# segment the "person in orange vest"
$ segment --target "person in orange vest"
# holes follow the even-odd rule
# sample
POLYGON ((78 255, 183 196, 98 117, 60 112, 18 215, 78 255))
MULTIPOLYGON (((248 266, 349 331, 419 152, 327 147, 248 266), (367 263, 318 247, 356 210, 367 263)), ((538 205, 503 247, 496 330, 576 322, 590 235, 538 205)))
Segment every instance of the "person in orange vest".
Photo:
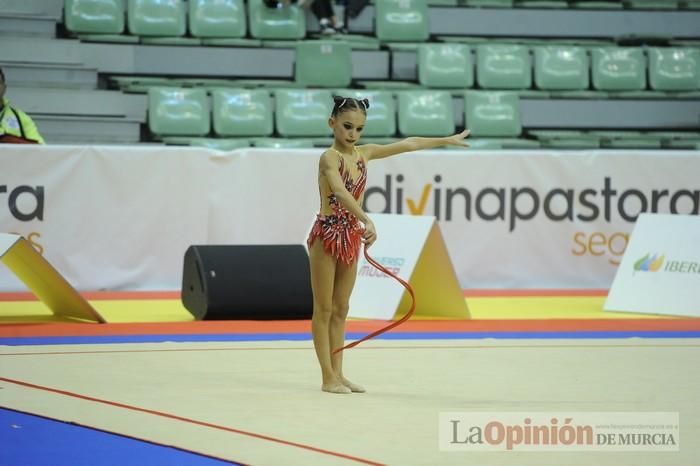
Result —
POLYGON ((11 106, 9 102, 5 97, 6 86, 4 73, 0 67, 0 143, 24 143, 43 144, 45 143, 36 126, 30 117, 20 109, 11 106))

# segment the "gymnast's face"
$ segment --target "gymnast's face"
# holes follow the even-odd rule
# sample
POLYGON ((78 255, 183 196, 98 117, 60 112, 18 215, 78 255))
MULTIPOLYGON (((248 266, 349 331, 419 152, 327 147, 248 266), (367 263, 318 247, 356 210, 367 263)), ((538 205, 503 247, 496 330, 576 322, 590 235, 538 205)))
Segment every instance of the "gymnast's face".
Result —
POLYGON ((336 143, 344 146, 348 146, 352 147, 360 138, 366 122, 366 117, 360 110, 353 110, 343 112, 329 119, 329 125, 333 130, 336 143))

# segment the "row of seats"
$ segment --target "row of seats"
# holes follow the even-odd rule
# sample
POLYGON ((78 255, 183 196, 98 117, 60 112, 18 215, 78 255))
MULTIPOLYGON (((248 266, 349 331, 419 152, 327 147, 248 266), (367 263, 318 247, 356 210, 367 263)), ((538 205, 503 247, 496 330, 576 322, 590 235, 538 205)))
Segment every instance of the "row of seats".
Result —
MULTIPOLYGON (((242 0, 176 0, 65 0, 64 11, 64 25, 69 32, 80 35, 103 34, 102 40, 127 41, 138 41, 135 37, 119 36, 126 32, 132 36, 170 38, 169 43, 178 43, 171 38, 179 38, 181 44, 196 43, 198 38, 212 45, 227 45, 222 39, 243 39, 249 34, 254 39, 303 39, 306 35, 306 18, 304 10, 294 5, 283 8, 267 8, 261 0, 247 0, 247 4, 242 0), (192 38, 185 38, 188 28, 192 38)), ((380 41, 405 40, 425 40, 429 37, 428 6, 425 0, 383 0, 376 5, 376 36, 380 41)))
MULTIPOLYGON (((249 33, 254 39, 300 39, 306 36, 305 14, 303 10, 294 5, 284 8, 268 8, 259 0, 248 0, 247 9, 244 0, 132 0, 128 0, 126 25, 130 34, 136 36, 179 37, 185 36, 189 25, 190 34, 196 38, 225 38, 242 39, 249 33)), ((411 41, 418 42, 427 40, 430 34, 429 15, 429 4, 443 3, 439 0, 382 0, 375 4, 375 29, 377 38, 382 42, 401 41, 411 41)), ((64 12, 66 29, 77 34, 100 34, 121 35, 125 30, 125 0, 65 0, 64 12)), ((690 8, 700 8, 700 0, 627 0, 617 4, 636 8, 675 8, 680 5, 690 8)), ((566 7, 570 4, 565 1, 517 0, 514 5, 540 7, 566 7)), ((513 6, 513 0, 467 0, 465 6, 513 6)), ((576 1, 571 4, 580 7, 604 8, 616 4, 615 2, 596 2, 576 1)), ((457 5, 457 0, 448 0, 445 5, 457 5)))
MULTIPOLYGON (((228 149, 247 146, 252 139, 257 147, 308 147, 321 138, 321 145, 326 144, 331 133, 327 123, 332 103, 331 90, 277 89, 272 93, 263 89, 214 89, 209 97, 204 89, 152 88, 149 92, 148 122, 150 130, 155 136, 169 142, 182 141, 228 149), (211 133, 221 139, 212 140, 208 137, 211 133), (271 138, 275 135, 292 140, 271 138)), ((645 133, 634 131, 529 131, 523 135, 519 97, 513 92, 467 91, 464 95, 465 125, 471 130, 473 147, 490 149, 547 147, 576 149, 604 147, 615 148, 661 148, 695 149, 700 142, 700 132, 659 132, 645 133)), ((362 91, 342 89, 333 92, 345 96, 370 99, 370 105, 363 137, 368 141, 389 142, 396 136, 442 136, 456 131, 453 99, 448 91, 362 91)))
MULTIPOLYGON (((657 91, 695 91, 700 89, 700 48, 593 47, 590 51, 583 46, 532 46, 534 57, 534 84, 537 89, 546 90, 588 91, 591 86, 598 91, 645 91, 648 87, 657 91)), ((475 46, 476 68, 475 74, 471 48, 468 44, 450 43, 427 43, 418 47, 418 80, 421 85, 430 88, 467 89, 477 85, 484 89, 531 89, 533 84, 533 69, 530 47, 513 44, 480 44, 475 46)), ((302 41, 296 47, 296 81, 305 85, 321 87, 340 87, 349 85, 352 66, 351 50, 348 44, 335 41, 302 41)), ((386 82, 383 87, 392 87, 394 82, 386 82)))
MULTIPOLYGON (((700 49, 690 48, 597 47, 590 50, 579 46, 538 46, 532 48, 532 57, 528 47, 510 44, 480 44, 475 47, 475 59, 472 54, 472 47, 465 44, 447 43, 429 43, 419 45, 417 56, 418 85, 425 88, 462 90, 476 87, 492 90, 528 90, 533 88, 544 91, 565 91, 563 97, 585 97, 604 98, 625 92, 645 97, 651 96, 647 89, 672 94, 681 92, 683 97, 698 97, 700 88, 700 49)), ((349 44, 336 41, 311 41, 298 41, 295 59, 295 83, 300 86, 337 88, 351 86, 352 65, 351 50, 349 44)), ((406 87, 407 82, 397 81, 361 82, 371 88, 389 88, 406 87)), ((135 90, 146 91, 140 84, 135 90)), ((239 86, 234 79, 233 86, 239 86)))
MULTIPOLYGON (((282 9, 274 9, 266 7, 261 0, 248 0, 248 9, 243 0, 146 0, 65 0, 64 11, 64 23, 67 30, 76 34, 93 34, 122 35, 128 27, 128 33, 134 36, 155 37, 183 38, 183 44, 188 42, 184 37, 189 27, 190 34, 197 38, 217 39, 226 38, 242 38, 246 36, 249 26, 252 37, 262 39, 300 39, 306 35, 305 13, 296 6, 282 9)), ((111 37, 116 41, 120 41, 119 37, 111 37)))
MULTIPOLYGON (((332 94, 369 99, 371 108, 364 133, 368 137, 394 137, 397 132, 402 135, 429 136, 441 136, 455 132, 454 106, 452 96, 448 91, 401 91, 396 93, 381 91, 280 89, 270 92, 264 89, 214 89, 211 93, 211 104, 205 89, 167 88, 150 88, 148 95, 149 128, 156 136, 205 136, 213 130, 215 135, 233 137, 270 136, 276 133, 284 137, 318 137, 330 135, 328 120, 332 103, 332 94)), ((511 138, 520 136, 522 132, 520 116, 519 97, 513 93, 473 91, 466 93, 465 113, 466 121, 474 136, 511 138)))
MULTIPOLYGON (((527 134, 535 139, 525 140, 521 139, 501 140, 494 138, 471 138, 467 140, 471 149, 484 150, 519 149, 531 149, 539 147, 558 150, 565 149, 581 150, 586 149, 661 149, 700 150, 700 133, 646 132, 625 131, 627 132, 602 131, 581 132, 577 134, 548 134, 557 132, 534 131, 527 134)), ((287 149, 301 148, 328 147, 332 142, 332 138, 306 138, 244 137, 227 138, 223 137, 167 137, 162 141, 169 145, 188 145, 228 151, 247 147, 287 149)), ((362 138, 360 144, 371 142, 386 143, 397 141, 399 139, 389 139, 379 140, 372 138, 362 138)), ((439 149, 462 149, 456 146, 446 146, 439 149)))

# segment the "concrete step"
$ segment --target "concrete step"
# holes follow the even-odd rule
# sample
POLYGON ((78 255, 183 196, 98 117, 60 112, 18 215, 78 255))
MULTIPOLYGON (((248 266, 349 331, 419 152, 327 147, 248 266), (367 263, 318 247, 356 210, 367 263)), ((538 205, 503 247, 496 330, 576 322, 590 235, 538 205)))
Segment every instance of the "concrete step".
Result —
POLYGON ((38 114, 32 116, 46 144, 127 144, 138 143, 140 139, 140 129, 141 123, 132 119, 120 118, 43 115, 42 115, 38 114))
POLYGON ((55 37, 57 20, 48 16, 14 14, 2 12, 0 15, 0 36, 10 36, 51 37, 55 37))
POLYGON ((46 16, 59 21, 62 15, 64 0, 0 0, 0 15, 8 14, 33 15, 46 16))
POLYGON ((76 40, 68 40, 33 37, 22 37, 15 35, 1 38, 2 46, 0 46, 0 62, 5 63, 13 62, 18 63, 45 64, 59 64, 82 65, 83 61, 81 55, 80 46, 80 42, 76 40))
POLYGON ((0 61, 0 65, 3 69, 8 86, 13 87, 17 86, 26 87, 55 88, 84 89, 96 89, 98 85, 98 75, 97 70, 84 67, 79 65, 61 64, 54 65, 17 63, 13 62, 4 62, 0 61))
POLYGON ((145 95, 131 94, 125 94, 119 91, 58 89, 43 89, 27 87, 8 87, 6 94, 7 98, 15 105, 32 116, 36 114, 66 116, 70 115, 77 116, 112 117, 128 118, 141 122, 146 122, 147 99, 145 95))

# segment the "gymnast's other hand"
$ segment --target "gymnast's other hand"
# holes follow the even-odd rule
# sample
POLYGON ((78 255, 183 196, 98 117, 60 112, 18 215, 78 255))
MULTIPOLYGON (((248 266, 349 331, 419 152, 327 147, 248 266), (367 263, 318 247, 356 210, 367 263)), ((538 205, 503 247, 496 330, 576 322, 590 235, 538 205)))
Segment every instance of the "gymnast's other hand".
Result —
POLYGON ((370 247, 377 239, 377 234, 374 225, 372 221, 367 221, 365 224, 365 230, 363 234, 363 241, 366 248, 370 247))
POLYGON ((466 147, 470 146, 463 140, 468 137, 470 133, 470 130, 465 130, 460 133, 454 135, 447 138, 447 145, 456 145, 466 147))

